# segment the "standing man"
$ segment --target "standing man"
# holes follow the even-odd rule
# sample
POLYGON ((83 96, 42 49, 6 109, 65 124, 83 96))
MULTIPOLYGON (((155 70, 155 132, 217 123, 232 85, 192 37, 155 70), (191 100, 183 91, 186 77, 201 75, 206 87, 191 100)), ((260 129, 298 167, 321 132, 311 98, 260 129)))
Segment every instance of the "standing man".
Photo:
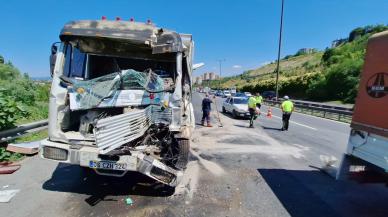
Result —
POLYGON ((212 127, 211 123, 210 122, 210 117, 211 105, 212 101, 209 97, 209 95, 207 92, 206 95, 204 99, 202 101, 202 108, 203 114, 201 122, 202 126, 205 126, 205 119, 207 123, 207 127, 212 127))
POLYGON ((261 105, 263 100, 263 97, 259 94, 261 93, 257 93, 256 96, 256 98, 257 104, 256 104, 259 109, 261 109, 261 105))
POLYGON ((289 120, 291 115, 294 110, 294 106, 292 101, 288 99, 290 98, 286 95, 287 96, 284 96, 285 101, 281 104, 281 108, 283 113, 282 118, 283 123, 282 130, 282 131, 287 130, 288 130, 289 124, 289 120))
MULTIPOLYGON (((258 112, 257 109, 259 101, 258 102, 258 97, 260 97, 260 95, 259 93, 255 93, 256 96, 251 96, 248 101, 248 108, 250 115, 250 123, 249 127, 254 129, 253 122, 257 117, 258 112)), ((261 101, 259 102, 261 103, 261 101)), ((261 104, 259 105, 261 106, 261 104)))

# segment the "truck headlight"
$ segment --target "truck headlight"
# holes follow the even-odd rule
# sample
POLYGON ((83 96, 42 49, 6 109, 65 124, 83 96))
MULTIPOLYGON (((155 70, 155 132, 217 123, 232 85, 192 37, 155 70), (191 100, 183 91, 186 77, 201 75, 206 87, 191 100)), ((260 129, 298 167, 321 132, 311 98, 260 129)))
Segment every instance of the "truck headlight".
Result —
POLYGON ((48 159, 59 160, 63 160, 61 161, 67 160, 68 152, 67 150, 59 148, 54 147, 44 146, 43 149, 43 157, 48 159))

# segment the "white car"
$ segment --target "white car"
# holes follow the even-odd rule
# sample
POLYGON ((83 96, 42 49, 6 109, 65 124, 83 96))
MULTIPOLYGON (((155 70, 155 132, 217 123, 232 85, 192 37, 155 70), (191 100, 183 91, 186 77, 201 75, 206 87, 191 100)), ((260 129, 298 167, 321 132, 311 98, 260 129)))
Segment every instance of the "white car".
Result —
POLYGON ((251 97, 253 95, 249 92, 244 92, 245 96, 247 97, 251 97))
POLYGON ((234 118, 241 117, 243 117, 248 118, 250 115, 248 109, 248 99, 245 97, 228 97, 223 103, 222 109, 223 113, 227 113, 228 112, 232 114, 234 118))
POLYGON ((230 91, 226 90, 223 92, 223 97, 231 97, 232 96, 230 91))

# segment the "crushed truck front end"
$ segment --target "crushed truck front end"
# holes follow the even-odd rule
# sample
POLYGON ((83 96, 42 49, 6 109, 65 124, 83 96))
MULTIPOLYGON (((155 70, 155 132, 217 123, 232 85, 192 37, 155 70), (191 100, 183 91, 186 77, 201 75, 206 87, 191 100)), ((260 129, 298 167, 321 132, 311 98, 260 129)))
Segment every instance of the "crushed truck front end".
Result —
POLYGON ((41 144, 40 155, 44 158, 74 164, 92 169, 102 175, 122 176, 128 171, 138 171, 163 183, 173 186, 177 184, 187 163, 191 133, 195 124, 191 99, 191 78, 194 43, 190 35, 183 35, 147 24, 125 21, 86 21, 69 22, 62 30, 60 36, 61 42, 56 55, 52 74, 53 78, 50 97, 49 112, 49 138, 41 144))

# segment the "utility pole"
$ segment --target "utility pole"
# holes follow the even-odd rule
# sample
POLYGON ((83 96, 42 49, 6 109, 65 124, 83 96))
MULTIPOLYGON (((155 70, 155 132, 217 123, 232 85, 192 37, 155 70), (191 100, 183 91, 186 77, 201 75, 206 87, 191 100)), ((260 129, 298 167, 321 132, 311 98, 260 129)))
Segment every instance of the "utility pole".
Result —
POLYGON ((222 68, 221 70, 222 66, 222 62, 227 60, 223 59, 220 59, 218 60, 219 64, 219 89, 221 89, 221 84, 222 72, 222 68))
POLYGON ((276 100, 278 100, 279 83, 279 74, 280 60, 280 56, 282 40, 282 36, 283 20, 284 1, 285 0, 282 0, 281 9, 281 15, 280 28, 279 37, 278 54, 277 62, 276 75, 276 100))

